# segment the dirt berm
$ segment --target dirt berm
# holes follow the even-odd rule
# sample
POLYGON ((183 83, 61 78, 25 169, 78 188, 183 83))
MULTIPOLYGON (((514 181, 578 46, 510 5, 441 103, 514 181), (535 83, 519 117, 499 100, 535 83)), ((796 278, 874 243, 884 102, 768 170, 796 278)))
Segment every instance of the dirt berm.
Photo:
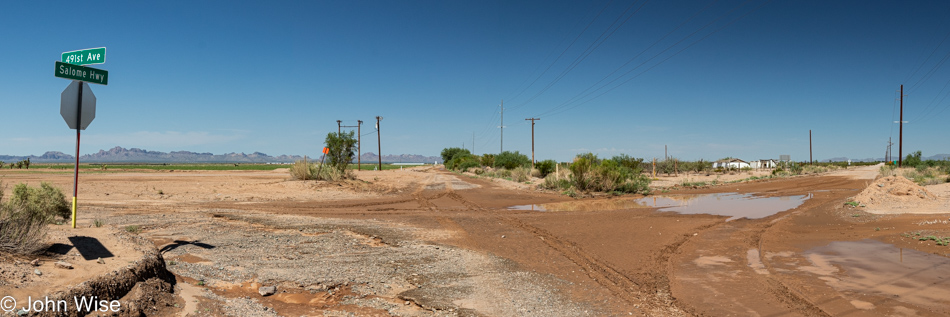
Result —
POLYGON ((176 278, 166 268, 166 263, 154 244, 146 239, 123 232, 115 229, 113 235, 124 242, 128 242, 135 250, 145 254, 140 258, 123 267, 95 277, 65 290, 56 292, 47 296, 54 302, 64 300, 69 304, 67 311, 57 311, 51 310, 29 314, 29 316, 95 316, 99 315, 118 316, 141 316, 152 315, 164 309, 169 309, 175 303, 175 298, 172 294, 176 278), (116 313, 108 312, 77 310, 74 303, 74 298, 82 298, 100 300, 118 300, 121 305, 120 311, 116 313))

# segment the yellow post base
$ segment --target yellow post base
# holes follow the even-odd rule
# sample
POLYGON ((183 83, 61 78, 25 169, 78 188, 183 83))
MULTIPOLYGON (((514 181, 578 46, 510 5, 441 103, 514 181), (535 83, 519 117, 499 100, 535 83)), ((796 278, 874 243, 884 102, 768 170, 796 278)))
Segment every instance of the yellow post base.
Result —
POLYGON ((76 210, 77 202, 77 198, 74 196, 72 199, 72 228, 76 228, 76 221, 77 215, 76 210))

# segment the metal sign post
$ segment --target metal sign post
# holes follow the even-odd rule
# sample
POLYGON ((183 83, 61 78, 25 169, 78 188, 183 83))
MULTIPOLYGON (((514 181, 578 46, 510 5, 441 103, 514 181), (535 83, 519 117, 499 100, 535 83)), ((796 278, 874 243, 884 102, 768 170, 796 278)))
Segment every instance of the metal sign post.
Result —
POLYGON ((61 93, 61 114, 70 129, 76 129, 76 151, 74 171, 74 186, 71 211, 71 227, 76 229, 77 215, 78 180, 81 130, 85 129, 95 117, 96 98, 89 87, 88 82, 104 85, 108 85, 108 71, 77 65, 90 64, 100 64, 105 62, 105 47, 62 53, 62 60, 55 63, 55 77, 75 80, 61 93))

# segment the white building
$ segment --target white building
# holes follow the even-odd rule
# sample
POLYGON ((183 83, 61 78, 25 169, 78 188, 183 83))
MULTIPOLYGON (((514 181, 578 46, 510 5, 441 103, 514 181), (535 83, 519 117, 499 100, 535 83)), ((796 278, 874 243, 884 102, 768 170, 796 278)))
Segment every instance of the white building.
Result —
POLYGON ((770 159, 763 159, 759 160, 750 162, 749 166, 755 169, 768 168, 774 168, 778 165, 777 164, 776 160, 770 159))
POLYGON ((732 158, 734 159, 720 160, 713 163, 713 168, 721 168, 738 169, 747 168, 751 167, 749 163, 737 158, 732 158))

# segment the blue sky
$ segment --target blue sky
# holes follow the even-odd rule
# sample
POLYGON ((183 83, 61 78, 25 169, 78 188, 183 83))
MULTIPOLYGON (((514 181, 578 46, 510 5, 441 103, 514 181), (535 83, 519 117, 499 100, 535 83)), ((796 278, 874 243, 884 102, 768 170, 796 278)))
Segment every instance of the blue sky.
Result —
POLYGON ((53 76, 54 63, 64 51, 107 46, 107 63, 93 66, 109 71, 109 86, 91 85, 98 99, 96 119, 83 133, 81 154, 119 146, 161 151, 232 152, 319 155, 326 133, 336 131, 336 119, 350 126, 363 119, 363 151, 376 152, 375 116, 382 116, 382 153, 436 155, 445 147, 474 147, 475 153, 499 153, 499 104, 504 99, 504 149, 531 154, 531 125, 525 118, 540 117, 535 126, 536 158, 566 161, 582 151, 610 157, 621 153, 643 158, 663 157, 665 144, 675 158, 715 160, 727 156, 754 159, 790 154, 794 160, 808 160, 808 129, 814 132, 814 159, 883 157, 888 138, 893 136, 897 153, 896 97, 900 85, 905 84, 904 154, 921 149, 925 156, 950 152, 946 123, 950 117, 950 66, 944 65, 950 55, 950 3, 943 1, 905 3, 894 1, 614 1, 280 1, 258 2, 227 1, 99 2, 10 2, 0 12, 0 55, 5 61, 0 88, 0 154, 27 155, 53 151, 75 153, 75 135, 59 115, 60 94, 70 81, 53 76))

